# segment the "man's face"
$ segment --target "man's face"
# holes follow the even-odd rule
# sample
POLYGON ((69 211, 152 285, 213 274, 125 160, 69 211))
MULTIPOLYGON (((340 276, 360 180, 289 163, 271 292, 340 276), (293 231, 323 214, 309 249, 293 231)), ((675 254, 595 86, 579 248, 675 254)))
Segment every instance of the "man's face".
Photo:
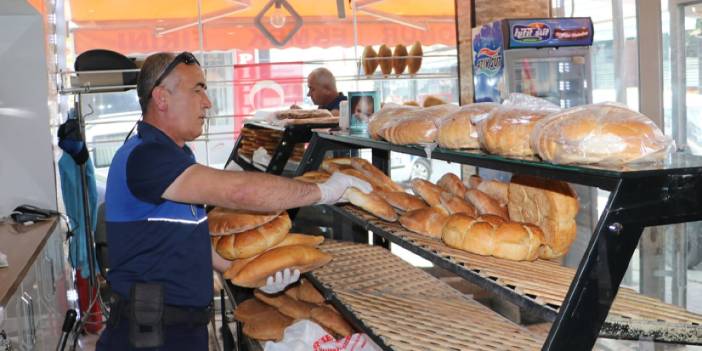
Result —
POLYGON ((172 74, 167 77, 168 82, 164 82, 169 92, 168 114, 170 123, 177 134, 177 138, 176 142, 183 141, 192 141, 201 135, 206 116, 206 112, 212 105, 206 93, 207 88, 203 72, 199 66, 194 64, 189 65, 183 64, 179 64, 174 70, 172 74))
POLYGON ((322 86, 318 80, 313 75, 308 78, 308 92, 307 96, 311 98, 314 104, 319 105, 324 104, 324 97, 326 94, 326 90, 322 86))

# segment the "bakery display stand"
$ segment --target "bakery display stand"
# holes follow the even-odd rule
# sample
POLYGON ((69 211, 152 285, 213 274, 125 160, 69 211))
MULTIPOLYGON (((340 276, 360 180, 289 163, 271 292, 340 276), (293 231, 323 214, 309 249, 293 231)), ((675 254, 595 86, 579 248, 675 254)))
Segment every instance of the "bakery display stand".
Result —
MULTIPOLYGON (((536 274, 540 267, 549 266, 538 275, 533 275, 516 282, 504 283, 515 270, 506 268, 501 277, 470 267, 471 262, 480 263, 491 259, 448 248, 438 241, 403 231, 397 224, 393 230, 383 226, 392 224, 367 217, 344 208, 331 206, 334 210, 385 239, 395 243, 483 287, 495 291, 501 296, 553 323, 543 343, 543 350, 591 350, 598 336, 626 339, 651 338, 658 341, 702 344, 699 316, 683 311, 670 311, 671 321, 678 317, 678 324, 658 323, 656 328, 642 322, 621 320, 622 324, 605 323, 628 265, 645 227, 671 224, 702 220, 702 158, 674 153, 664 164, 645 164, 616 169, 549 164, 535 159, 518 159, 486 154, 479 151, 461 151, 436 148, 430 156, 436 159, 515 173, 532 175, 600 188, 610 192, 609 198, 578 267, 574 272, 564 272, 560 281, 550 283, 564 288, 564 294, 541 298, 527 287, 542 279, 549 281, 556 279, 548 275, 549 270, 558 270, 559 266, 547 261, 525 262, 511 262, 522 268, 534 268, 536 274)), ((388 143, 346 133, 316 133, 311 139, 296 175, 318 168, 326 151, 369 148, 373 150, 373 163, 387 170, 389 151, 426 156, 424 147, 393 145, 388 143)), ((621 293, 626 302, 637 301, 628 294, 621 293)), ((638 304, 655 306, 643 297, 638 304)), ((673 306, 661 304, 664 310, 673 306)))

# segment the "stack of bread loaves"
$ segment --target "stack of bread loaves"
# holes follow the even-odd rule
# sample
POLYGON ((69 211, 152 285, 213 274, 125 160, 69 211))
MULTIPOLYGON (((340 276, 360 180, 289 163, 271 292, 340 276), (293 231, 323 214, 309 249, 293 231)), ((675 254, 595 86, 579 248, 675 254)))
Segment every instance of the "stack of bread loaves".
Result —
POLYGON ((208 213, 209 228, 212 236, 212 244, 218 254, 224 258, 232 261, 231 265, 224 275, 236 285, 246 287, 261 287, 265 285, 266 278, 286 268, 297 269, 302 273, 313 270, 329 262, 332 258, 315 247, 323 241, 323 237, 289 233, 291 222, 287 213, 273 214, 252 213, 245 211, 216 208, 208 213))
POLYGON ((258 290, 254 291, 254 297, 243 302, 234 310, 234 318, 244 324, 243 331, 247 336, 261 341, 266 340, 278 341, 283 338, 284 329, 298 320, 307 319, 316 322, 331 334, 337 336, 344 337, 353 334, 353 329, 333 307, 325 303, 323 296, 316 290, 309 281, 302 279, 299 283, 287 288, 284 293, 269 295, 258 290))

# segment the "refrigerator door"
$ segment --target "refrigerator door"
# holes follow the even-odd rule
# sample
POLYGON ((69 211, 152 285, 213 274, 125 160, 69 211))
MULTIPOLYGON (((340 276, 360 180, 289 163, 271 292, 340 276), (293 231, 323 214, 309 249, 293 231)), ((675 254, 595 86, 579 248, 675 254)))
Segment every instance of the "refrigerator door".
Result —
POLYGON ((591 75, 589 47, 575 47, 571 48, 514 49, 505 51, 505 81, 508 93, 523 93, 543 98, 564 108, 591 103, 591 75))

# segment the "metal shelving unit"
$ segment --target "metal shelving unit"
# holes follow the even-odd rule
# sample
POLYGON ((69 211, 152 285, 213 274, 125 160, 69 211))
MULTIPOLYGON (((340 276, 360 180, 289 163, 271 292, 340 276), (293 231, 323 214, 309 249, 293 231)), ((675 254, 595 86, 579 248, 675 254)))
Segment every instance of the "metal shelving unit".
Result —
MULTIPOLYGON (((610 196, 583 257, 569 284, 560 306, 545 304, 502 289, 491 289, 552 321, 552 326, 543 345, 543 350, 588 350, 592 348, 608 315, 627 267, 645 227, 702 220, 702 158, 676 153, 660 164, 645 164, 612 168, 549 164, 534 158, 510 158, 473 151, 460 151, 437 148, 432 151, 431 158, 516 173, 527 174, 596 187, 610 191, 610 196)), ((394 145, 363 136, 344 133, 317 133, 311 139, 297 175, 318 168, 326 151, 371 148, 374 152, 374 163, 387 165, 389 151, 427 156, 423 147, 394 145)), ((418 253, 424 252, 418 245, 401 240, 365 220, 356 220, 369 229, 418 253)), ((685 342, 692 344, 702 344, 698 328, 685 342)), ((459 270, 452 269, 470 280, 491 279, 459 270)), ((440 263, 450 269, 454 263, 440 263)), ((611 335, 611 328, 605 328, 605 335, 611 335)), ((484 287, 491 287, 493 283, 483 282, 484 287)))

